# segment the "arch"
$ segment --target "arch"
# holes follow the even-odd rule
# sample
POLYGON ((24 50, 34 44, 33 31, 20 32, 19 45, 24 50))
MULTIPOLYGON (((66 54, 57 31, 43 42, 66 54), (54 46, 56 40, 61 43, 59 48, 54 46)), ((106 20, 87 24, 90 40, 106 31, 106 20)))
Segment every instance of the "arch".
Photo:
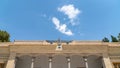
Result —
POLYGON ((71 68, 85 68, 85 64, 83 56, 79 55, 72 55, 71 58, 71 68))
POLYGON ((91 55, 87 56, 88 67, 91 68, 102 68, 103 67, 102 63, 102 59, 101 56, 97 55, 91 55))
POLYGON ((58 54, 60 55, 54 55, 53 59, 52 60, 52 65, 53 63, 52 68, 67 68, 67 58, 66 57, 68 56, 64 55, 58 54))
POLYGON ((25 55, 18 57, 18 59, 17 59, 15 68, 30 68, 31 66, 32 59, 31 61, 31 59, 32 57, 28 55, 25 55))
POLYGON ((50 68, 48 67, 49 61, 48 63, 49 60, 48 55, 43 54, 45 55, 40 55, 36 56, 36 58, 34 62, 34 68, 50 68))

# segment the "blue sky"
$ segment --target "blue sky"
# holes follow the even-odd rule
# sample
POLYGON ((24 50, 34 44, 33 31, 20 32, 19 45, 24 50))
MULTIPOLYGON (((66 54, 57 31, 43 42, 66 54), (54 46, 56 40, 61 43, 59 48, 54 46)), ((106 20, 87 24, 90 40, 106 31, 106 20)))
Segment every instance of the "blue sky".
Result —
POLYGON ((106 37, 110 38, 110 34, 111 35, 117 36, 118 33, 120 33, 120 0, 0 0, 0 28, 1 30, 5 30, 9 32, 11 36, 11 40, 54 40, 60 38, 66 40, 100 40, 104 37, 106 37))

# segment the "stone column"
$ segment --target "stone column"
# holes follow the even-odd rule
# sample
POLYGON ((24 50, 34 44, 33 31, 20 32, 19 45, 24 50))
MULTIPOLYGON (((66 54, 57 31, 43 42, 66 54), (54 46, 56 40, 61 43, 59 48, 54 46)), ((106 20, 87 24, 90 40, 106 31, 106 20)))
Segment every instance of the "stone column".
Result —
POLYGON ((34 63, 35 57, 32 57, 32 59, 31 68, 34 68, 34 63))
POLYGON ((71 68, 70 57, 65 57, 67 58, 68 68, 71 68))
POLYGON ((109 54, 103 54, 103 60, 102 58, 103 62, 103 68, 113 68, 112 64, 108 55, 109 54))
POLYGON ((88 63, 87 56, 82 57, 84 58, 85 66, 87 68, 88 68, 88 63))
POLYGON ((52 68, 52 57, 49 57, 49 68, 52 68))
POLYGON ((15 68, 16 55, 16 53, 10 53, 10 55, 6 65, 6 68, 15 68))

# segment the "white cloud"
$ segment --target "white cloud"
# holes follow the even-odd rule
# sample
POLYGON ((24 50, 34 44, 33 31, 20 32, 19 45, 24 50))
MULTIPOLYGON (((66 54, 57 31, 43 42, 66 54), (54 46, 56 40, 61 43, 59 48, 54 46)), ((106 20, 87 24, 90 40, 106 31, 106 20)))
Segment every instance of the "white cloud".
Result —
POLYGON ((55 17, 54 18, 53 16, 52 21, 55 25, 57 30, 58 30, 62 33, 69 36, 73 35, 72 31, 69 29, 68 29, 66 24, 61 24, 59 20, 55 17))
POLYGON ((75 25, 75 20, 79 18, 76 17, 79 15, 80 11, 77 7, 76 9, 73 4, 68 4, 70 5, 65 5, 59 8, 58 7, 58 11, 62 12, 66 15, 67 15, 70 20, 71 24, 74 25, 75 25))
POLYGON ((80 12, 80 10, 74 7, 75 6, 71 4, 69 5, 65 5, 60 8, 57 9, 62 12, 67 15, 68 15, 69 18, 72 19, 76 17, 80 12))

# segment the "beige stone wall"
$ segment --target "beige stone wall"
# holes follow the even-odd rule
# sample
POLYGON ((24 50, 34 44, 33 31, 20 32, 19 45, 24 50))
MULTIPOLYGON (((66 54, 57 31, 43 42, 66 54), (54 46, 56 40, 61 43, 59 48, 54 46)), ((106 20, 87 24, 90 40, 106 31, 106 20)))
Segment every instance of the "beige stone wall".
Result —
POLYGON ((65 52, 78 53, 102 53, 107 52, 107 46, 105 46, 99 45, 101 46, 95 45, 72 45, 68 46, 63 46, 63 51, 65 52))
POLYGON ((26 42, 28 41, 23 42, 25 41, 19 42, 21 41, 16 41, 18 42, 10 43, 0 43, 0 54, 8 54, 8 56, 10 52, 23 53, 109 53, 107 54, 111 56, 114 55, 120 55, 120 46, 119 46, 120 44, 118 43, 104 43, 97 41, 98 42, 91 41, 87 42, 89 41, 85 42, 83 41, 79 42, 81 41, 72 41, 74 42, 67 45, 68 44, 64 43, 62 44, 63 50, 61 51, 56 51, 56 49, 57 43, 55 43, 51 44, 44 41, 43 42, 41 41, 31 42, 33 41, 26 42))
POLYGON ((9 54, 9 47, 7 46, 0 46, 0 54, 9 54))
POLYGON ((109 46, 109 55, 114 56, 120 56, 120 46, 109 46))
POLYGON ((5 44, 1 44, 0 42, 0 63, 6 63, 9 56, 9 51, 10 53, 9 49, 9 46, 5 44))
POLYGON ((63 49, 61 51, 57 51, 56 49, 57 45, 44 45, 46 46, 42 45, 37 45, 39 44, 33 45, 27 45, 23 44, 25 45, 10 45, 10 52, 23 53, 106 53, 108 49, 108 46, 98 45, 63 45, 62 47, 63 49))

